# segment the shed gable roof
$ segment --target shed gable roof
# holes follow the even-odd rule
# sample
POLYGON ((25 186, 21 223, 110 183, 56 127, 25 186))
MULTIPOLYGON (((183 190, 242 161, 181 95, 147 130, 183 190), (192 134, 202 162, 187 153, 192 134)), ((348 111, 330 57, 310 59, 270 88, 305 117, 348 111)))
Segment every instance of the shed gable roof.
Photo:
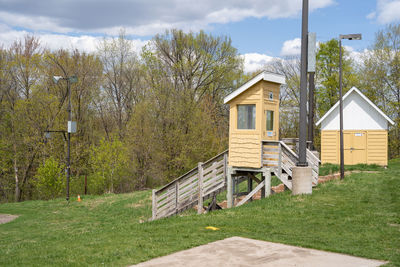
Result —
POLYGON ((279 74, 263 71, 234 91, 230 94, 224 98, 224 104, 228 103, 229 102, 247 90, 255 84, 260 81, 263 80, 270 82, 281 84, 285 84, 285 77, 279 74))
MULTIPOLYGON (((350 94, 355 93, 356 93, 361 96, 362 99, 364 100, 372 107, 385 119, 391 124, 394 125, 394 123, 386 114, 385 115, 381 109, 380 109, 369 99, 358 89, 356 87, 352 87, 343 97, 343 102, 350 94)), ((331 108, 316 124, 317 126, 323 122, 333 111, 339 108, 340 101, 337 101, 331 108)))

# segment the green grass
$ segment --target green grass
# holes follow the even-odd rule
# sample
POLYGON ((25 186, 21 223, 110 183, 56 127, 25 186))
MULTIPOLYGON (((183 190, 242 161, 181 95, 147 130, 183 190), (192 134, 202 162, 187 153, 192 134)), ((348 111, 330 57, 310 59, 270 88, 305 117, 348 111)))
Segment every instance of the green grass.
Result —
POLYGON ((17 214, 21 216, 16 220, 0 226, 0 266, 25 265, 31 266, 48 265, 109 265, 124 266, 232 236, 240 236, 354 255, 364 257, 390 261, 389 266, 400 266, 400 160, 391 162, 387 170, 380 169, 380 173, 354 173, 342 181, 336 180, 315 187, 312 195, 302 196, 291 196, 289 192, 273 195, 267 199, 252 202, 238 208, 213 212, 205 215, 196 215, 189 212, 185 215, 151 222, 140 223, 151 216, 151 191, 146 191, 117 195, 93 196, 84 198, 82 202, 72 202, 68 205, 65 200, 59 199, 51 201, 30 201, 22 203, 0 204, 0 213, 17 214), (220 227, 219 231, 205 230, 206 226, 220 227))
MULTIPOLYGON (((356 165, 345 165, 344 167, 345 171, 352 171, 356 170, 365 171, 381 171, 385 169, 381 166, 374 164, 358 164, 356 165)), ((319 173, 320 176, 323 176, 331 174, 340 172, 340 166, 335 164, 334 164, 327 163, 320 166, 319 173)))

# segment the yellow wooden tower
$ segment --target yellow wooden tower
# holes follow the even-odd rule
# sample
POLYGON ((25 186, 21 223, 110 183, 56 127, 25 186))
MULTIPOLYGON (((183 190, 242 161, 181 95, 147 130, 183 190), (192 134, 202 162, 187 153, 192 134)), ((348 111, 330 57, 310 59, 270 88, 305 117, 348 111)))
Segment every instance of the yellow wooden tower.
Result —
POLYGON ((280 85, 285 83, 285 78, 281 75, 264 71, 259 74, 226 97, 223 102, 230 105, 229 151, 229 165, 237 167, 262 168, 262 141, 279 140, 279 105, 280 85))

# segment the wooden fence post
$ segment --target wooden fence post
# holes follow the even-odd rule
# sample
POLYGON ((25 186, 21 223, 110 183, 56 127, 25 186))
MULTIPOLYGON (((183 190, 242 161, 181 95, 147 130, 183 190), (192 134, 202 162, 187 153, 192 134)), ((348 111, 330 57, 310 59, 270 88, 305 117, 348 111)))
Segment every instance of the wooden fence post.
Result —
POLYGON ((234 187, 233 189, 232 171, 232 167, 228 166, 227 167, 227 208, 232 208, 234 203, 233 202, 233 193, 234 187))
POLYGON ((263 168, 263 175, 265 178, 265 197, 268 197, 271 193, 271 172, 270 168, 263 168))
POLYGON ((152 191, 152 220, 155 220, 157 215, 157 206, 156 195, 156 191, 154 188, 152 191))
POLYGON ((203 208, 203 169, 202 162, 199 162, 198 165, 198 214, 202 214, 203 208))
POLYGON ((281 142, 279 142, 278 145, 278 173, 280 180, 282 176, 282 149, 281 142))
POLYGON ((175 196, 176 194, 175 201, 175 213, 178 214, 179 198, 179 181, 176 181, 175 184, 175 196))

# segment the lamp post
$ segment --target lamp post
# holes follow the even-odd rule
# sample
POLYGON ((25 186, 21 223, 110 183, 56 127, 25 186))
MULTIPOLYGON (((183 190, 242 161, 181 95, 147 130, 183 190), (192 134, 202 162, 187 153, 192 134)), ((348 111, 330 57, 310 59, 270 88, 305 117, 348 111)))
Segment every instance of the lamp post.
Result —
POLYGON ((65 80, 67 83, 68 104, 67 109, 68 115, 68 119, 67 140, 67 159, 66 190, 66 200, 69 201, 69 191, 70 169, 70 134, 76 132, 76 122, 72 122, 71 105, 71 94, 70 85, 71 83, 75 83, 77 82, 77 78, 74 74, 73 76, 66 77, 60 76, 54 76, 53 79, 56 84, 61 80, 65 80))
POLYGON ((299 167, 307 167, 308 165, 306 157, 306 152, 307 114, 307 54, 307 50, 308 18, 308 0, 303 0, 302 13, 302 27, 301 50, 301 64, 300 87, 300 99, 299 134, 299 161, 295 164, 299 167))
POLYGON ((342 90, 342 46, 341 41, 342 39, 353 40, 361 40, 362 36, 361 34, 348 34, 346 35, 339 35, 339 93, 340 101, 339 99, 340 105, 340 180, 344 179, 344 153, 343 134, 343 111, 342 90))

